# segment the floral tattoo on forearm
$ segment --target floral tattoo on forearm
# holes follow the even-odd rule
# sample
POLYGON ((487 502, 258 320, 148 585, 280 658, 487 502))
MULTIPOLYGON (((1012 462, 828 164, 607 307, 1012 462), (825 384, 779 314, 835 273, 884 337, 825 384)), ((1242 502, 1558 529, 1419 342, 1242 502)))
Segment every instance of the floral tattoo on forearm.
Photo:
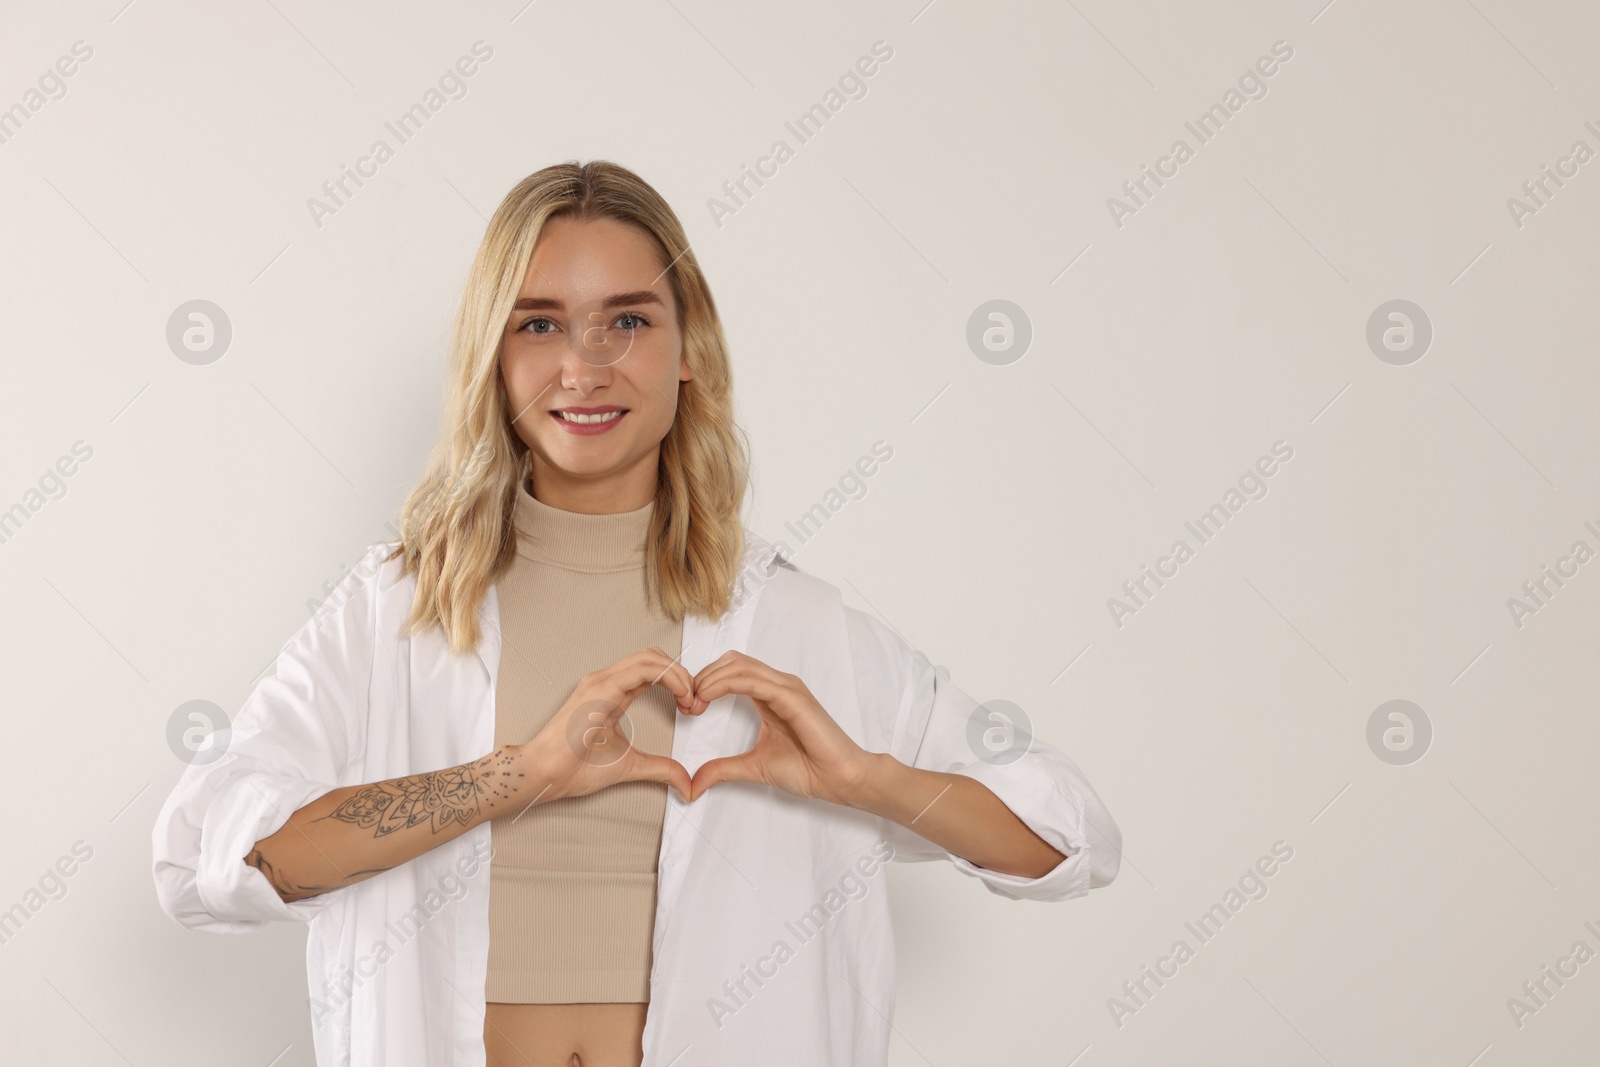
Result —
MULTIPOLYGON (((501 748, 469 764, 362 786, 328 814, 310 820, 334 819, 374 830, 374 838, 428 823, 436 834, 456 826, 470 827, 480 811, 480 804, 490 808, 515 796, 515 780, 525 775, 513 768, 514 760, 501 748)), ((281 870, 257 847, 243 858, 245 864, 260 870, 282 899, 291 902, 338 888, 391 869, 392 865, 363 869, 350 874, 339 872, 342 880, 333 884, 301 884, 281 870)), ((304 836, 304 830, 291 820, 290 824, 304 836)))
POLYGON ((484 799, 505 800, 513 794, 505 779, 512 777, 510 756, 497 752, 472 763, 423 774, 407 776, 365 786, 323 818, 332 818, 375 830, 374 837, 426 823, 435 834, 456 825, 471 826, 484 799))

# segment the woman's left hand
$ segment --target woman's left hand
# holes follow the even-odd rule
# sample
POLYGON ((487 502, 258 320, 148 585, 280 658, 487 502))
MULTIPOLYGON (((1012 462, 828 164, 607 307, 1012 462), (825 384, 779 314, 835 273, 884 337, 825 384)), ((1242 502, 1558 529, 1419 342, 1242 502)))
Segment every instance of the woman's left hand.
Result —
POLYGON ((875 756, 862 748, 838 725, 797 676, 775 670, 763 662, 738 651, 729 651, 702 669, 693 679, 693 714, 700 714, 716 698, 732 693, 746 696, 760 713, 761 727, 754 746, 741 754, 707 760, 691 778, 690 802, 718 783, 732 781, 760 782, 802 797, 846 804, 869 776, 875 756))

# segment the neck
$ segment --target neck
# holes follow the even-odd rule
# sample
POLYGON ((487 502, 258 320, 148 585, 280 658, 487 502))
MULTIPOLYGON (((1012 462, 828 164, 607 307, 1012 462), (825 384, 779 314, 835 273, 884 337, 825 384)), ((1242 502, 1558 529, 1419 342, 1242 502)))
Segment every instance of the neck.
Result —
POLYGON ((577 477, 543 462, 537 454, 533 454, 530 472, 520 487, 540 502, 563 511, 592 515, 610 514, 635 511, 656 500, 659 483, 658 478, 659 452, 658 448, 627 469, 601 478, 577 477))

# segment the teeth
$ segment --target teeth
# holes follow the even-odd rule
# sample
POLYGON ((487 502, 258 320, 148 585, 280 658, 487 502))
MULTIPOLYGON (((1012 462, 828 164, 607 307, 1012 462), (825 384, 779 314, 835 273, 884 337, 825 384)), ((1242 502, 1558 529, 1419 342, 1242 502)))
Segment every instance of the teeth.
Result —
POLYGON ((558 416, 566 421, 583 424, 601 423, 611 421, 621 415, 622 411, 614 411, 605 413, 592 415, 577 414, 566 412, 557 412, 558 416))

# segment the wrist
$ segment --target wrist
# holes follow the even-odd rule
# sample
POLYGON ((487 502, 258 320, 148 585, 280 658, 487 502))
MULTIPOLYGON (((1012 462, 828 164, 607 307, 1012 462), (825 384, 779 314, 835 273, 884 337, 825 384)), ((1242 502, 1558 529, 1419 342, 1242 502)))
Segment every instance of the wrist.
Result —
POLYGON ((501 805, 501 810, 519 814, 528 808, 552 798, 549 788, 551 780, 546 759, 536 744, 531 741, 523 744, 504 746, 499 752, 505 757, 496 761, 500 769, 508 772, 508 776, 501 779, 506 785, 504 792, 506 799, 501 805))
POLYGON ((862 772, 843 791, 837 802, 876 815, 884 816, 888 813, 898 777, 905 769, 905 765, 887 753, 870 753, 865 753, 862 772))

